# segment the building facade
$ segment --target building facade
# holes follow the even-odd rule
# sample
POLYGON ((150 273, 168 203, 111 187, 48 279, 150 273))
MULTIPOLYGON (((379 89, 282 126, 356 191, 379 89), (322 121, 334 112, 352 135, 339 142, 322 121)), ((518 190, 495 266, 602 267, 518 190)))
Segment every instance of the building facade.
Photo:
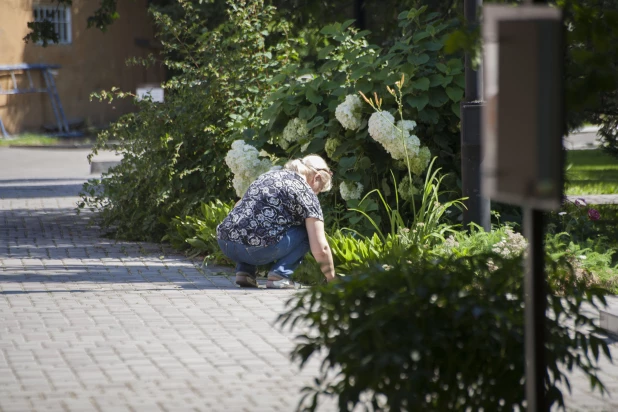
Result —
MULTIPOLYGON (((53 64, 62 66, 52 71, 59 97, 69 123, 102 126, 135 109, 134 105, 126 99, 116 100, 111 104, 89 100, 92 92, 110 89, 115 86, 124 91, 134 92, 142 84, 160 84, 164 77, 164 68, 159 64, 148 68, 126 65, 126 59, 133 57, 145 57, 158 52, 154 35, 154 26, 147 10, 148 0, 117 1, 119 17, 104 33, 95 28, 87 28, 87 17, 93 14, 100 2, 91 0, 73 0, 72 5, 65 8, 49 0, 1 0, 0 5, 0 66, 23 64, 53 64), (51 43, 46 47, 35 43, 25 43, 23 39, 29 31, 26 23, 43 17, 52 20, 60 40, 59 44, 51 43)), ((47 125, 56 125, 56 120, 49 97, 46 93, 29 93, 23 94, 0 95, 0 117, 8 133, 39 132, 47 125)), ((10 72, 0 72, 0 87, 5 90, 13 88, 13 78, 10 72)), ((19 88, 29 81, 23 72, 14 72, 19 88)), ((45 86, 41 75, 37 72, 31 72, 35 87, 45 86)))

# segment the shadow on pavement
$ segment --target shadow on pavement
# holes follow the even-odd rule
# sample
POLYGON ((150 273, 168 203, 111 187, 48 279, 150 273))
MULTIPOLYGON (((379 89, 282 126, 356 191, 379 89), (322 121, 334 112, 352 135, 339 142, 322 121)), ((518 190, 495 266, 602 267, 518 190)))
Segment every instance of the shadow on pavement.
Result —
POLYGON ((26 181, 21 184, 4 185, 3 182, 0 182, 0 199, 20 199, 43 198, 72 197, 77 197, 82 188, 83 182, 47 185, 43 184, 31 185, 25 185, 26 181))
MULTIPOLYGON (((100 237, 101 231, 97 226, 89 226, 91 214, 87 212, 77 215, 73 209, 63 208, 45 208, 41 209, 16 209, 0 211, 0 254, 3 258, 0 274, 0 285, 5 293, 27 293, 27 288, 18 287, 8 290, 10 284, 40 283, 45 284, 66 284, 66 290, 84 291, 113 290, 115 284, 135 284, 134 288, 123 286, 122 290, 136 291, 149 290, 161 290, 172 287, 187 289, 240 289, 226 275, 232 275, 232 268, 212 266, 204 273, 197 264, 168 247, 159 244, 117 241, 100 237)), ((46 289, 42 286, 35 289, 46 289)))

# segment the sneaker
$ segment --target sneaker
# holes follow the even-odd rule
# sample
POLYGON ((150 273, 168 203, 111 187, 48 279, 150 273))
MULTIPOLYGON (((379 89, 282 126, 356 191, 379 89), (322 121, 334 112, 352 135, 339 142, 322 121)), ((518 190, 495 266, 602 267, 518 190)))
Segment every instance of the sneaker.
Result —
POLYGON ((273 272, 269 272, 266 285, 267 288, 278 289, 298 289, 301 285, 289 279, 279 275, 273 272))
POLYGON ((245 272, 236 272, 236 276, 235 281, 236 284, 242 287, 252 287, 256 288, 259 287, 257 281, 256 276, 245 272))

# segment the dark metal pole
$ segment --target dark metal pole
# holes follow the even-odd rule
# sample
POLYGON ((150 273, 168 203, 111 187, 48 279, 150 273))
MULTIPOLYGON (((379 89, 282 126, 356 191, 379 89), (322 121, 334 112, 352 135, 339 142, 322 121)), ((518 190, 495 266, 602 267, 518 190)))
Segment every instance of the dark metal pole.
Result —
MULTIPOLYGON (((526 368, 526 390, 527 410, 531 412, 544 412, 549 411, 549 407, 545 389, 544 381, 547 370, 545 340, 546 342, 546 320, 547 290, 544 260, 545 255, 543 242, 544 238, 544 230, 543 211, 527 207, 524 211, 524 233, 527 237, 529 242, 528 253, 526 260, 524 285, 525 299, 525 346, 526 368)), ((546 0, 524 0, 524 4, 547 4, 546 0)))
POLYGON ((528 239, 529 244, 525 267, 524 291, 525 295, 525 346, 526 368, 526 388, 527 410, 533 412, 548 411, 548 404, 545 391, 544 382, 546 371, 546 357, 545 340, 547 293, 544 267, 543 224, 543 211, 527 207, 524 211, 524 233, 528 239))
MULTIPOLYGON (((464 227, 472 222, 481 226, 487 231, 491 230, 490 219, 490 200, 481 196, 481 163, 482 159, 481 140, 481 122, 480 117, 482 105, 482 67, 474 70, 470 53, 465 53, 465 97, 460 106, 461 120, 461 160, 462 182, 462 195, 468 198, 465 202, 467 209, 464 209, 463 219, 464 227)), ((474 29, 478 24, 477 13, 482 4, 482 0, 464 0, 464 16, 469 27, 474 29)))

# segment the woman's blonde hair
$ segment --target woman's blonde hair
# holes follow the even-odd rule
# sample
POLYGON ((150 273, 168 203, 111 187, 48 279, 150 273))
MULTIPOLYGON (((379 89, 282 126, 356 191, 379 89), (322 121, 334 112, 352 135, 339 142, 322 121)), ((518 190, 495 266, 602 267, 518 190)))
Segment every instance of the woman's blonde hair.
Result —
POLYGON ((307 178, 309 178, 316 174, 319 174, 323 183, 320 192, 330 191, 332 184, 332 172, 324 160, 324 159, 317 155, 308 155, 301 159, 294 159, 287 162, 284 166, 284 168, 298 173, 307 178))

